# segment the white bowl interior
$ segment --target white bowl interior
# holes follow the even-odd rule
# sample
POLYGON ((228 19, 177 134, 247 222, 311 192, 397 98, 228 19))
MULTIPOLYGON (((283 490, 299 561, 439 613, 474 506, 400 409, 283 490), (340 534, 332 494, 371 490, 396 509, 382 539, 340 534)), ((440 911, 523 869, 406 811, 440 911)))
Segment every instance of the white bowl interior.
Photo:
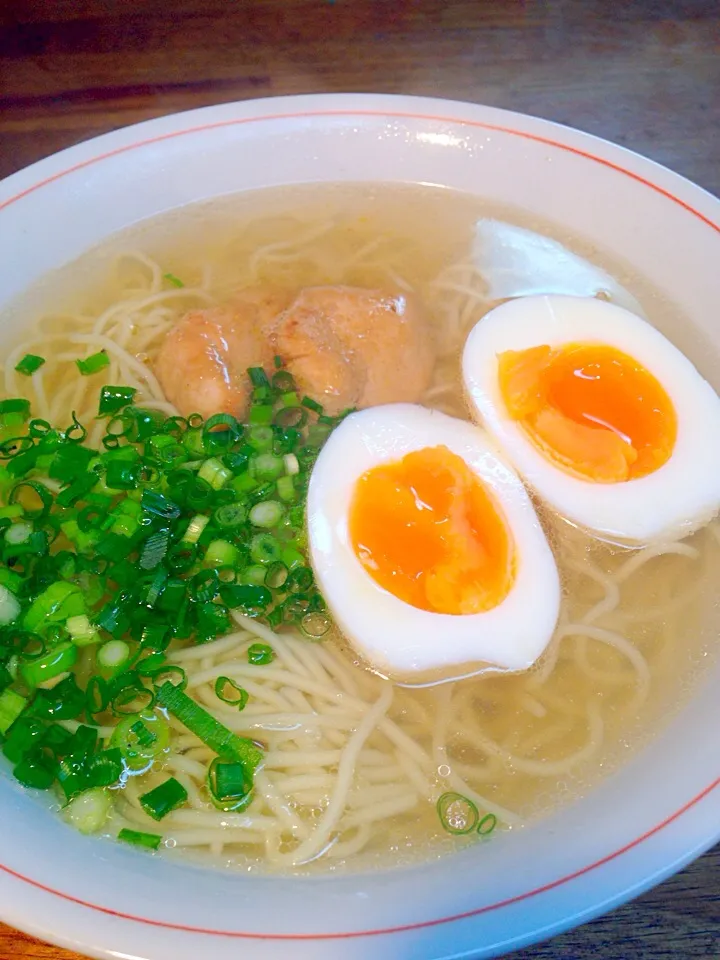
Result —
MULTIPOLYGON (((0 819, 5 825, 0 857, 0 914, 8 921, 89 952, 149 958, 231 957, 244 950, 252 957, 426 958, 488 956, 567 926, 631 895, 690 859, 720 836, 720 702, 716 694, 720 671, 716 665, 693 700, 651 744, 602 785, 555 816, 455 856, 408 870, 296 881, 206 871, 79 836, 5 778, 0 779, 0 819), (330 940, 296 939, 295 935, 336 934, 424 924, 467 912, 469 917, 409 931, 330 940)), ((720 252, 719 203, 695 187, 659 167, 600 141, 536 120, 467 105, 384 97, 321 97, 229 105, 155 121, 82 144, 0 184, 0 229, 7 241, 0 262, 0 298, 4 304, 45 274, 131 223, 190 202, 237 191, 296 182, 331 181, 396 181, 438 184, 517 206, 570 229, 631 265, 674 302, 690 323, 686 348, 705 376, 718 378, 710 355, 700 350, 693 330, 719 350, 720 252)))

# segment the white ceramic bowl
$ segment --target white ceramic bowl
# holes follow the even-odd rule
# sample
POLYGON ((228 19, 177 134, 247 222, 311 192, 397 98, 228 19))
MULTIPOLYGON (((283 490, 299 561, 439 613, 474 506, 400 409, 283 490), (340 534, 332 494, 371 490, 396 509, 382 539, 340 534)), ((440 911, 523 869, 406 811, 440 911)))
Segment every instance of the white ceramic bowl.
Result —
MULTIPOLYGON (((720 838, 720 676, 717 672, 666 730, 622 770, 561 814, 482 846, 422 867, 367 875, 295 880, 251 878, 185 866, 78 835, 0 775, 0 917, 12 925, 93 956, 175 960, 250 958, 273 960, 403 960, 493 956, 550 935, 613 907, 683 866, 720 838)), ((697 187, 649 161, 595 138, 536 119, 469 104, 403 97, 334 95, 286 98, 229 104, 154 120, 80 144, 12 176, 0 185, 0 305, 44 274, 131 222, 205 197, 279 184, 326 180, 423 182, 443 185, 520 206, 562 224, 629 262, 676 302, 711 341, 720 345, 720 203, 697 187)))

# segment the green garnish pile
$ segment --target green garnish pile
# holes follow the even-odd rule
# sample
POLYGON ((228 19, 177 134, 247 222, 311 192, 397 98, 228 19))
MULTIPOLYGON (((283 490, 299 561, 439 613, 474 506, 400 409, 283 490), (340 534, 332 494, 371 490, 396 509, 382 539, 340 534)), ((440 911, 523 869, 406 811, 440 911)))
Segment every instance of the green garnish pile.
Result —
MULTIPOLYGON (((0 401, 0 744, 20 783, 43 790, 58 785, 67 801, 85 803, 71 819, 88 829, 103 820, 101 791, 131 773, 147 769, 167 750, 170 734, 166 713, 172 714, 218 754, 208 774, 209 795, 223 809, 239 809, 250 801, 253 773, 263 756, 257 745, 230 732, 187 695, 185 671, 167 661, 169 646, 180 641, 204 644, 233 630, 232 610, 260 619, 273 628, 292 624, 314 640, 324 635, 331 625, 308 563, 304 512, 310 470, 327 436, 341 418, 326 417, 317 403, 298 394, 296 384, 277 358, 274 372, 251 367, 252 399, 246 423, 224 413, 209 417, 170 417, 134 404, 133 388, 108 385, 101 388, 98 416, 106 421, 100 450, 87 446, 87 429, 76 420, 64 430, 32 416, 27 399, 0 401), (98 740, 97 723, 115 726, 109 743, 98 740)), ((187 800, 184 788, 171 777, 141 799, 145 810, 157 820, 187 800)), ((220 700, 244 708, 247 693, 223 677, 215 689, 220 700)), ((248 652, 249 663, 267 664, 274 654, 269 646, 255 643, 248 652)), ((123 839, 153 847, 156 835, 138 834, 123 839)), ((94 370, 102 370, 103 359, 97 355, 83 362, 94 370)), ((40 358, 25 358, 29 371, 40 358)))

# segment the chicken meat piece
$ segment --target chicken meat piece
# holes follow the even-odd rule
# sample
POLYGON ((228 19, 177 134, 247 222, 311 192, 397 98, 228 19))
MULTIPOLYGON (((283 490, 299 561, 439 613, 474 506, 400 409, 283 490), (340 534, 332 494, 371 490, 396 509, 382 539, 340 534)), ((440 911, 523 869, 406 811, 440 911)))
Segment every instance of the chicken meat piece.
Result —
POLYGON ((247 407, 251 389, 246 372, 250 366, 268 366, 273 356, 266 331, 269 325, 288 304, 292 294, 269 288, 250 288, 237 295, 230 304, 190 312, 171 329, 162 343, 155 364, 155 372, 168 400, 184 415, 196 412, 207 418, 222 411, 240 417, 247 407))
POLYGON ((410 295, 343 286, 326 286, 303 288, 288 308, 268 327, 273 353, 282 357, 288 370, 298 383, 299 390, 320 402, 327 413, 333 415, 351 407, 366 407, 393 402, 414 402, 419 400, 430 384, 434 355, 428 320, 418 300, 410 295))

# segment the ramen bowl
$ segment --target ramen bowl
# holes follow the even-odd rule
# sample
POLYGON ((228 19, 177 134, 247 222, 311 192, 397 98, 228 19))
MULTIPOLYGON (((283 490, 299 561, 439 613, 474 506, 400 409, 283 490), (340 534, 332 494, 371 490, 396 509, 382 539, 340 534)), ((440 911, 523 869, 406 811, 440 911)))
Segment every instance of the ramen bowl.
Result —
MULTIPOLYGON (((614 773, 555 813, 478 845, 420 865, 367 872, 303 877, 251 876, 156 856, 74 833, 41 799, 20 789, 4 771, 0 779, 0 916, 6 922, 42 938, 93 956, 173 960, 246 956, 263 960, 327 960, 340 956, 349 960, 430 960, 496 956, 575 926, 629 899, 678 870, 720 839, 720 703, 716 695, 720 672, 710 664, 687 703, 614 773)), ((106 238, 136 222, 202 200, 247 190, 298 183, 349 182, 430 183, 507 204, 557 224, 628 265, 689 318, 695 335, 715 350, 720 350, 717 304, 720 300, 720 203, 693 184, 639 156, 584 134, 537 119, 475 105, 409 97, 329 95, 233 103, 157 119, 82 143, 17 173, 0 184, 0 230, 4 240, 0 271, 0 306, 106 238)))

